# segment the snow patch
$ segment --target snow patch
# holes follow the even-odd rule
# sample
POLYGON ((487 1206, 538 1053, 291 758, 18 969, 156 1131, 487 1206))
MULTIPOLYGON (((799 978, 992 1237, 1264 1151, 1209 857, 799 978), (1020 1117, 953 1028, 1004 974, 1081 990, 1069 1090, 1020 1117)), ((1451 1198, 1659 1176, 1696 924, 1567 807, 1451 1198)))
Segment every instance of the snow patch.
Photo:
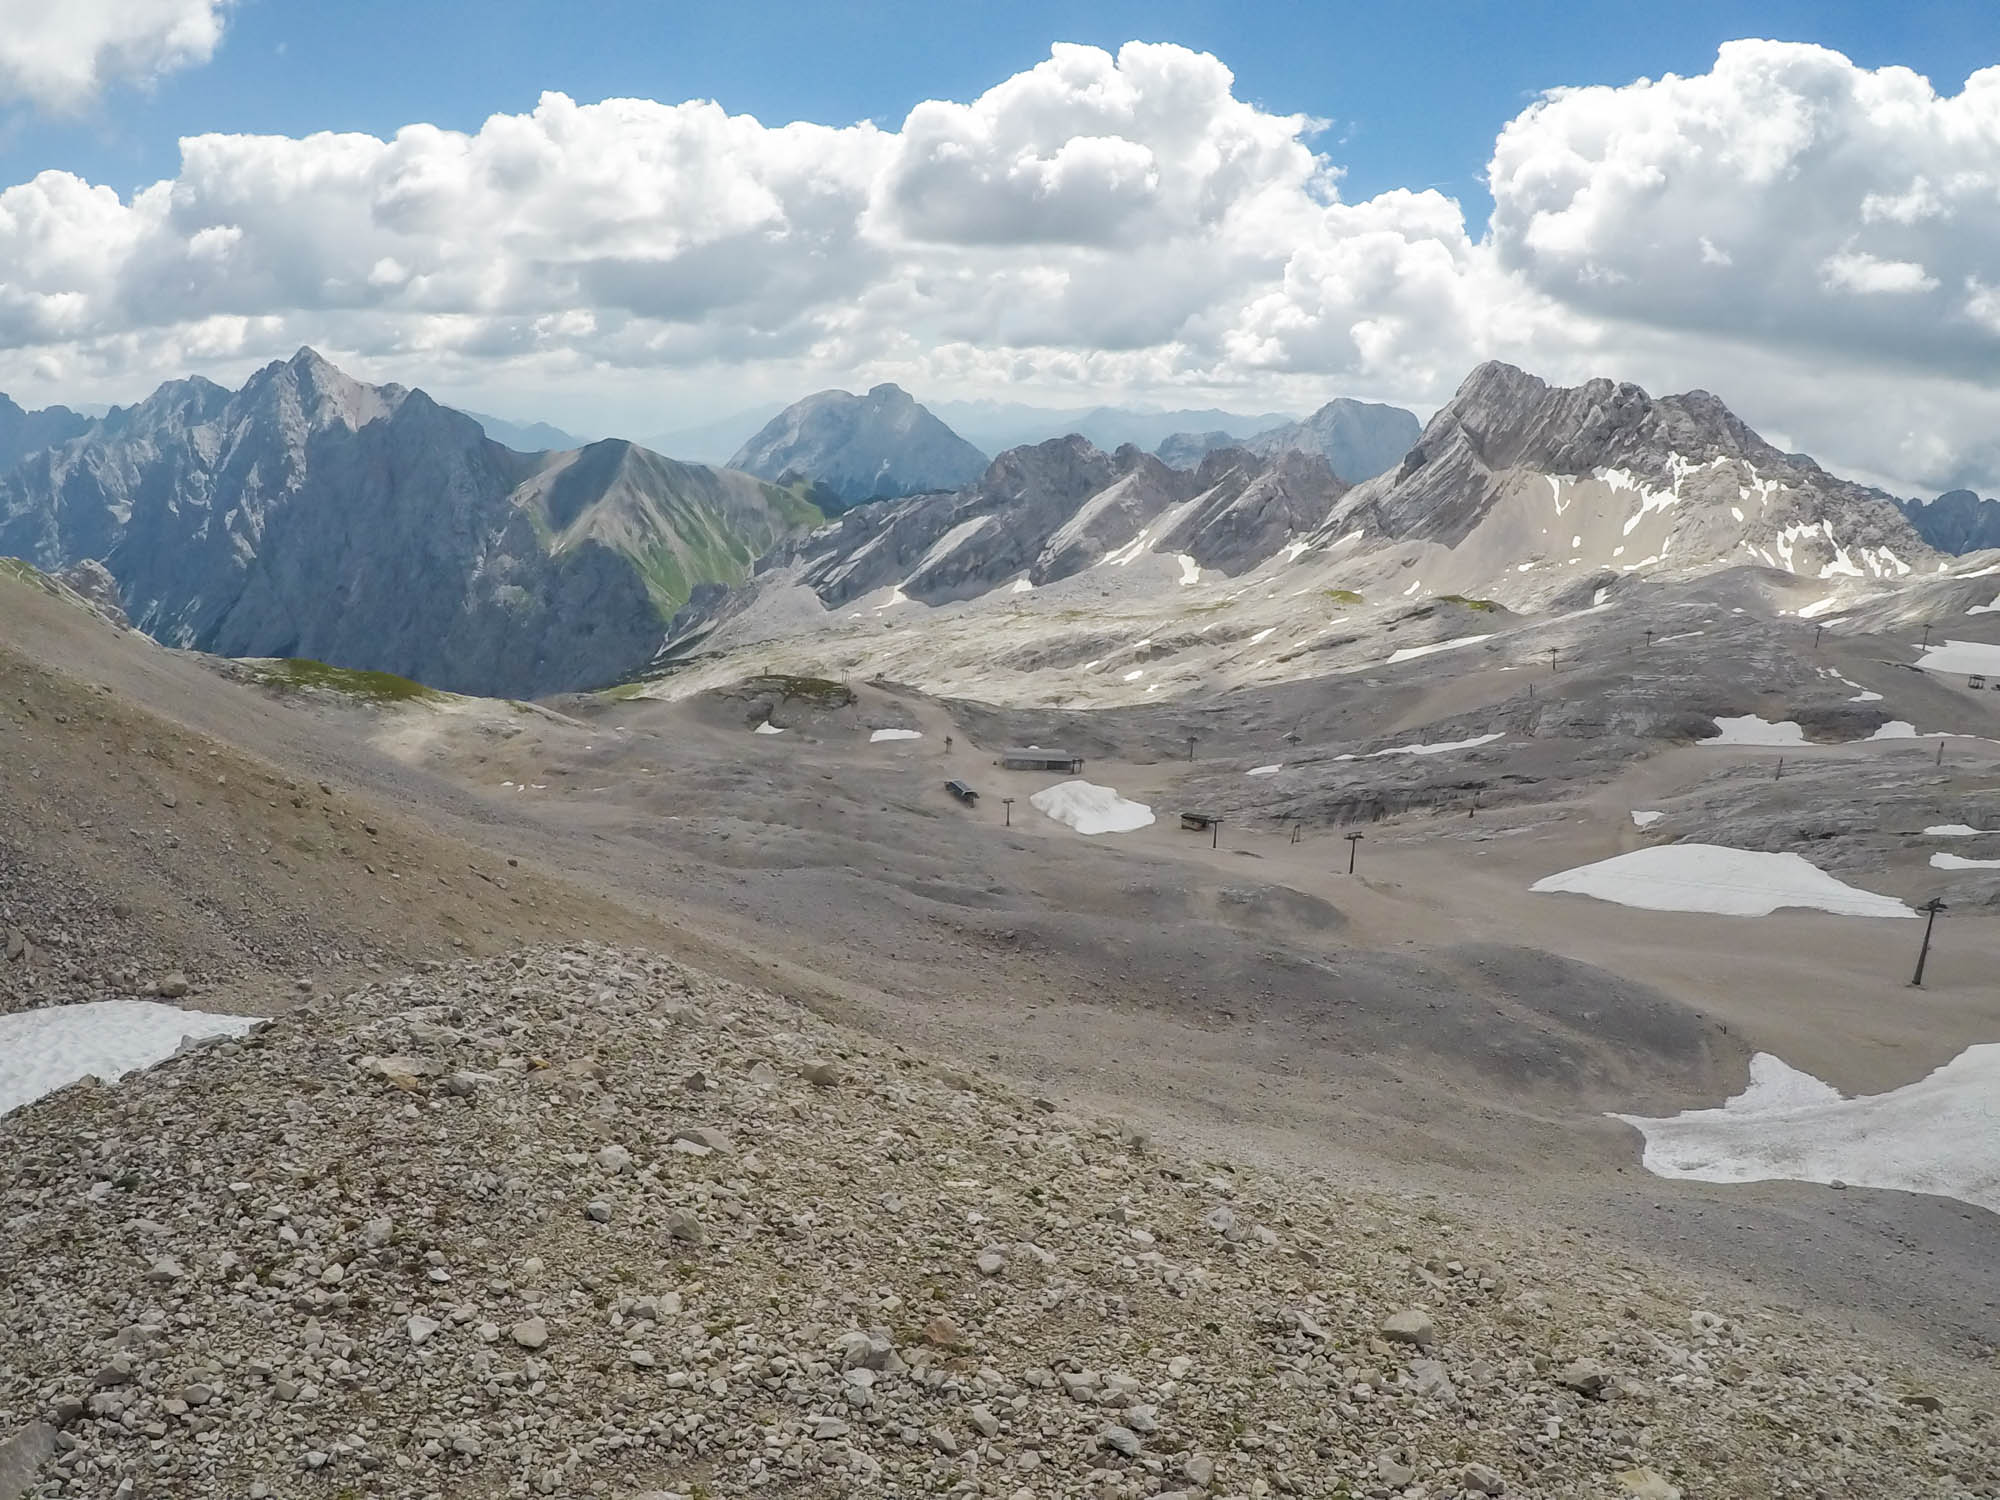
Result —
POLYGON ((1014 581, 1011 591, 1016 593, 1032 591, 1035 586, 1028 577, 1024 576, 1014 581))
POLYGON ((2000 674, 2000 644, 1948 640, 1942 644, 1925 649, 1916 664, 1920 669, 1965 674, 2000 674))
POLYGON ((1282 768, 1282 763, 1275 763, 1248 769, 1245 774, 1251 776, 1265 776, 1278 773, 1282 768))
POLYGON ((1984 869, 2000 868, 2000 859, 1977 859, 1940 852, 1931 855, 1929 861, 1930 867, 1947 870, 1984 869))
POLYGON ((923 737, 922 732, 917 730, 898 728, 884 728, 874 730, 870 736, 870 743, 919 739, 923 737))
POLYGON ((1765 1052, 1752 1056, 1748 1088, 1718 1108, 1691 1110, 1670 1118, 1613 1115, 1643 1133, 1643 1166, 1657 1176, 1725 1183, 1783 1179, 1899 1190, 1945 1196, 2000 1213, 2000 1044, 1974 1045, 1924 1078, 1887 1093, 1845 1099, 1838 1090, 1765 1052))
POLYGON ((784 728, 774 725, 767 720, 754 728, 754 733, 762 735, 776 735, 786 732, 784 728))
POLYGON ((1200 583, 1200 568, 1193 558, 1185 554, 1176 554, 1175 557, 1181 569, 1179 583, 1183 586, 1191 586, 1200 583))
POLYGON ((1153 824, 1155 818, 1149 806, 1122 798, 1114 789, 1079 780, 1070 780, 1031 794, 1030 804, 1051 818, 1085 835, 1131 831, 1153 824))
POLYGON ((150 1001, 112 1000, 50 1007, 0 1016, 0 1116, 90 1075, 111 1082, 134 1070, 147 1068, 173 1055, 183 1040, 242 1035, 259 1022, 257 1018, 196 1012, 150 1001))
POLYGON ((1353 760, 1359 758, 1375 758, 1397 754, 1432 755, 1472 748, 1490 743, 1503 737, 1504 730, 1458 741, 1431 743, 1420 743, 1393 747, 1369 753, 1366 757, 1358 757, 1353 754, 1345 754, 1335 757, 1336 760, 1353 760))
POLYGON ((1715 736, 1697 741, 1702 745, 1800 745, 1805 743, 1803 728, 1795 721, 1771 722, 1753 714, 1741 716, 1718 716, 1716 720, 1720 732, 1715 736))
POLYGON ((1922 831, 1926 836, 1943 837, 1965 837, 1978 835, 1983 831, 1964 824, 1945 824, 1926 827, 1922 831))
POLYGON ((1393 653, 1384 664, 1390 665, 1485 641, 1492 638, 1489 633, 1452 639, 1423 646, 1402 648, 1393 653))
POLYGON ((1633 810, 1630 815, 1635 826, 1642 829, 1650 826, 1659 821, 1665 816, 1664 812, 1655 810, 1633 810))
POLYGON ((1895 898, 1845 885, 1796 854, 1753 851, 1700 843, 1681 843, 1644 848, 1546 877, 1530 886, 1534 892, 1569 892, 1647 910, 1694 912, 1731 916, 1762 916, 1783 908, 1802 907, 1851 916, 1913 918, 1917 914, 1895 898))

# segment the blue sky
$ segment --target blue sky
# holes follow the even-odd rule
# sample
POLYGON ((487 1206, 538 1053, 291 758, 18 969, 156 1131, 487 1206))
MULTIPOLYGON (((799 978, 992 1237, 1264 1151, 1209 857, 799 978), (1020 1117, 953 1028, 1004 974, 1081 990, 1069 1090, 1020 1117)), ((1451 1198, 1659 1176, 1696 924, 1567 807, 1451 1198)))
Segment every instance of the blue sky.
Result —
POLYGON ((1053 40, 1116 47, 1127 40, 1173 41, 1220 56, 1237 74, 1237 94, 1277 114, 1305 113, 1331 122, 1318 145, 1347 168, 1342 197, 1358 199, 1392 187, 1434 187, 1463 201, 1476 226, 1490 207, 1483 176, 1496 129, 1544 89, 1704 71, 1724 40, 1753 36, 1830 45, 1866 68, 1897 64, 1923 72, 1942 93, 1955 92, 1972 68, 2000 62, 2000 6, 1976 0, 1825 1, 1747 4, 1689 0, 1658 8, 1534 0, 1440 0, 1423 6, 1195 1, 992 4, 774 0, 764 4, 664 3, 660 0, 486 0, 477 7, 391 0, 240 0, 213 62, 169 75, 147 90, 118 89, 74 122, 18 112, 0 140, 0 181, 17 182, 54 167, 127 191, 176 172, 179 136, 213 131, 302 135, 325 129, 387 135, 415 121, 471 132, 492 113, 526 111, 547 88, 586 102, 630 95, 669 102, 706 97, 772 125, 798 119, 838 125, 868 118, 892 128, 923 98, 968 99, 1045 57, 1053 40))
POLYGON ((820 389, 896 381, 924 398, 1307 411, 1338 395, 1434 409, 1481 359, 1504 359, 1564 384, 1604 375, 1663 391, 1710 388, 1774 441, 1906 493, 2000 482, 2000 6, 1986 2, 1621 5, 1451 0, 1419 7, 1152 0, 1144 4, 692 4, 237 0, 0 0, 0 389, 30 403, 126 401, 187 372, 230 382, 308 342, 362 378, 401 381, 478 410, 643 438, 820 389))

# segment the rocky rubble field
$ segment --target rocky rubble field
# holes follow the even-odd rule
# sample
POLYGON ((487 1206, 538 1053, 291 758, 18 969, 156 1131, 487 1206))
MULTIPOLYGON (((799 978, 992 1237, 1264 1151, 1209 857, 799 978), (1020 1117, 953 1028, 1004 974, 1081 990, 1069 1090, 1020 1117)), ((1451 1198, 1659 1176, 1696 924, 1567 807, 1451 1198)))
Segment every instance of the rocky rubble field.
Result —
POLYGON ((548 946, 314 999, 244 1038, 202 1046, 112 1087, 84 1082, 0 1120, 0 1465, 33 1496, 220 1497, 815 1495, 1534 1497, 1996 1496, 2000 1458, 1991 1375, 1968 1365, 1905 1366, 1818 1326, 1759 1312, 1578 1239, 1486 1230, 1426 1199, 1374 1198, 1216 1162, 1188 1163, 1132 1133, 831 1028, 790 1004, 634 952, 548 946))

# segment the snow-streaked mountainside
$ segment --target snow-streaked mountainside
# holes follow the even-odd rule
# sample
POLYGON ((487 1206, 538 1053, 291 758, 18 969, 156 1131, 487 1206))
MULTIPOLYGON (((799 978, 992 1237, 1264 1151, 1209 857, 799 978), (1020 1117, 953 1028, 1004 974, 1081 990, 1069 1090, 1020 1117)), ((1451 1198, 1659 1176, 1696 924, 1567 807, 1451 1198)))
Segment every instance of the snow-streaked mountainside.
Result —
POLYGON ((1128 446, 1109 455, 1076 436, 1002 454, 977 483, 955 493, 861 507, 764 559, 749 586, 704 597, 676 622, 676 656, 792 642, 791 666, 827 665, 998 698, 1110 704, 1231 681, 1304 677, 1608 607, 1629 583, 1745 570, 1768 605, 1814 618, 1923 590, 1978 591, 1915 533, 1891 498, 1775 449, 1704 391, 1657 398, 1609 379, 1561 389, 1501 363, 1477 368, 1392 469, 1349 488, 1318 453, 1218 448, 1189 471, 1128 446))
POLYGON ((1973 491, 1957 488, 1928 501, 1915 499, 1898 502, 1906 518, 1927 543, 1943 552, 1958 554, 2000 547, 2000 499, 1982 497, 1973 491))
POLYGON ((1206 453, 1225 446, 1240 446, 1265 457, 1289 450, 1321 454, 1336 474, 1350 484, 1371 478, 1397 465, 1419 437, 1420 425, 1414 414, 1397 407, 1337 397, 1304 420, 1267 429, 1238 441, 1228 431, 1179 432, 1162 441, 1155 450, 1163 460, 1178 467, 1194 467, 1206 453))
POLYGON ((340 666, 385 671, 453 690, 520 697, 606 683, 643 666, 660 644, 671 614, 697 585, 740 581, 759 552, 823 519, 799 494, 746 476, 673 463, 616 441, 572 453, 522 455, 488 438, 472 418, 397 385, 374 387, 350 379, 309 349, 289 360, 266 367, 235 393, 200 378, 173 382, 0 475, 0 554, 18 555, 49 571, 102 559, 134 624, 164 642, 234 656, 312 658, 340 666))
POLYGON ((844 503, 958 488, 978 478, 988 458, 896 385, 882 383, 860 396, 837 390, 819 392, 791 405, 760 429, 731 459, 729 466, 774 482, 795 477, 824 486, 844 503))

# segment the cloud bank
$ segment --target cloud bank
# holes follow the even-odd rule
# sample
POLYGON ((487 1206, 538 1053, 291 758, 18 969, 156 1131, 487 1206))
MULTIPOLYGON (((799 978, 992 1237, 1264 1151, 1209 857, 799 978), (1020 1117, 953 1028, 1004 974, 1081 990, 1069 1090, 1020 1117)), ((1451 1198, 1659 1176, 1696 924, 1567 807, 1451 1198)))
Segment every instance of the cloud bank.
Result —
MULTIPOLYGON (((920 103, 897 128, 762 123, 709 102, 575 101, 555 93, 470 135, 413 124, 392 137, 207 135, 183 140, 179 175, 127 197, 55 171, 0 192, 0 376, 49 383, 256 360, 310 341, 383 377, 546 389, 630 380, 653 392, 757 379, 774 389, 889 378, 937 395, 1073 388, 1082 400, 1215 398, 1304 406, 1343 392, 1434 405, 1478 359, 1502 356, 1560 380, 1605 373, 1662 388, 1708 385, 1778 440, 1910 489, 2000 481, 2000 260, 2000 68, 1979 72, 1949 98, 1906 69, 1868 70, 1817 46, 1740 40, 1700 76, 1548 92, 1498 132, 1489 169, 1492 220, 1475 228, 1445 195, 1399 190, 1348 203, 1310 117, 1272 114, 1239 98, 1223 61, 1173 45, 1056 46, 1047 60, 968 101, 920 103)), ((220 17, 214 6, 135 3, 152 14, 220 17)))
POLYGON ((229 0, 0 0, 0 101, 22 101, 54 113, 75 113, 90 104, 103 89, 118 83, 147 83, 168 72, 209 61, 221 38, 229 0))

